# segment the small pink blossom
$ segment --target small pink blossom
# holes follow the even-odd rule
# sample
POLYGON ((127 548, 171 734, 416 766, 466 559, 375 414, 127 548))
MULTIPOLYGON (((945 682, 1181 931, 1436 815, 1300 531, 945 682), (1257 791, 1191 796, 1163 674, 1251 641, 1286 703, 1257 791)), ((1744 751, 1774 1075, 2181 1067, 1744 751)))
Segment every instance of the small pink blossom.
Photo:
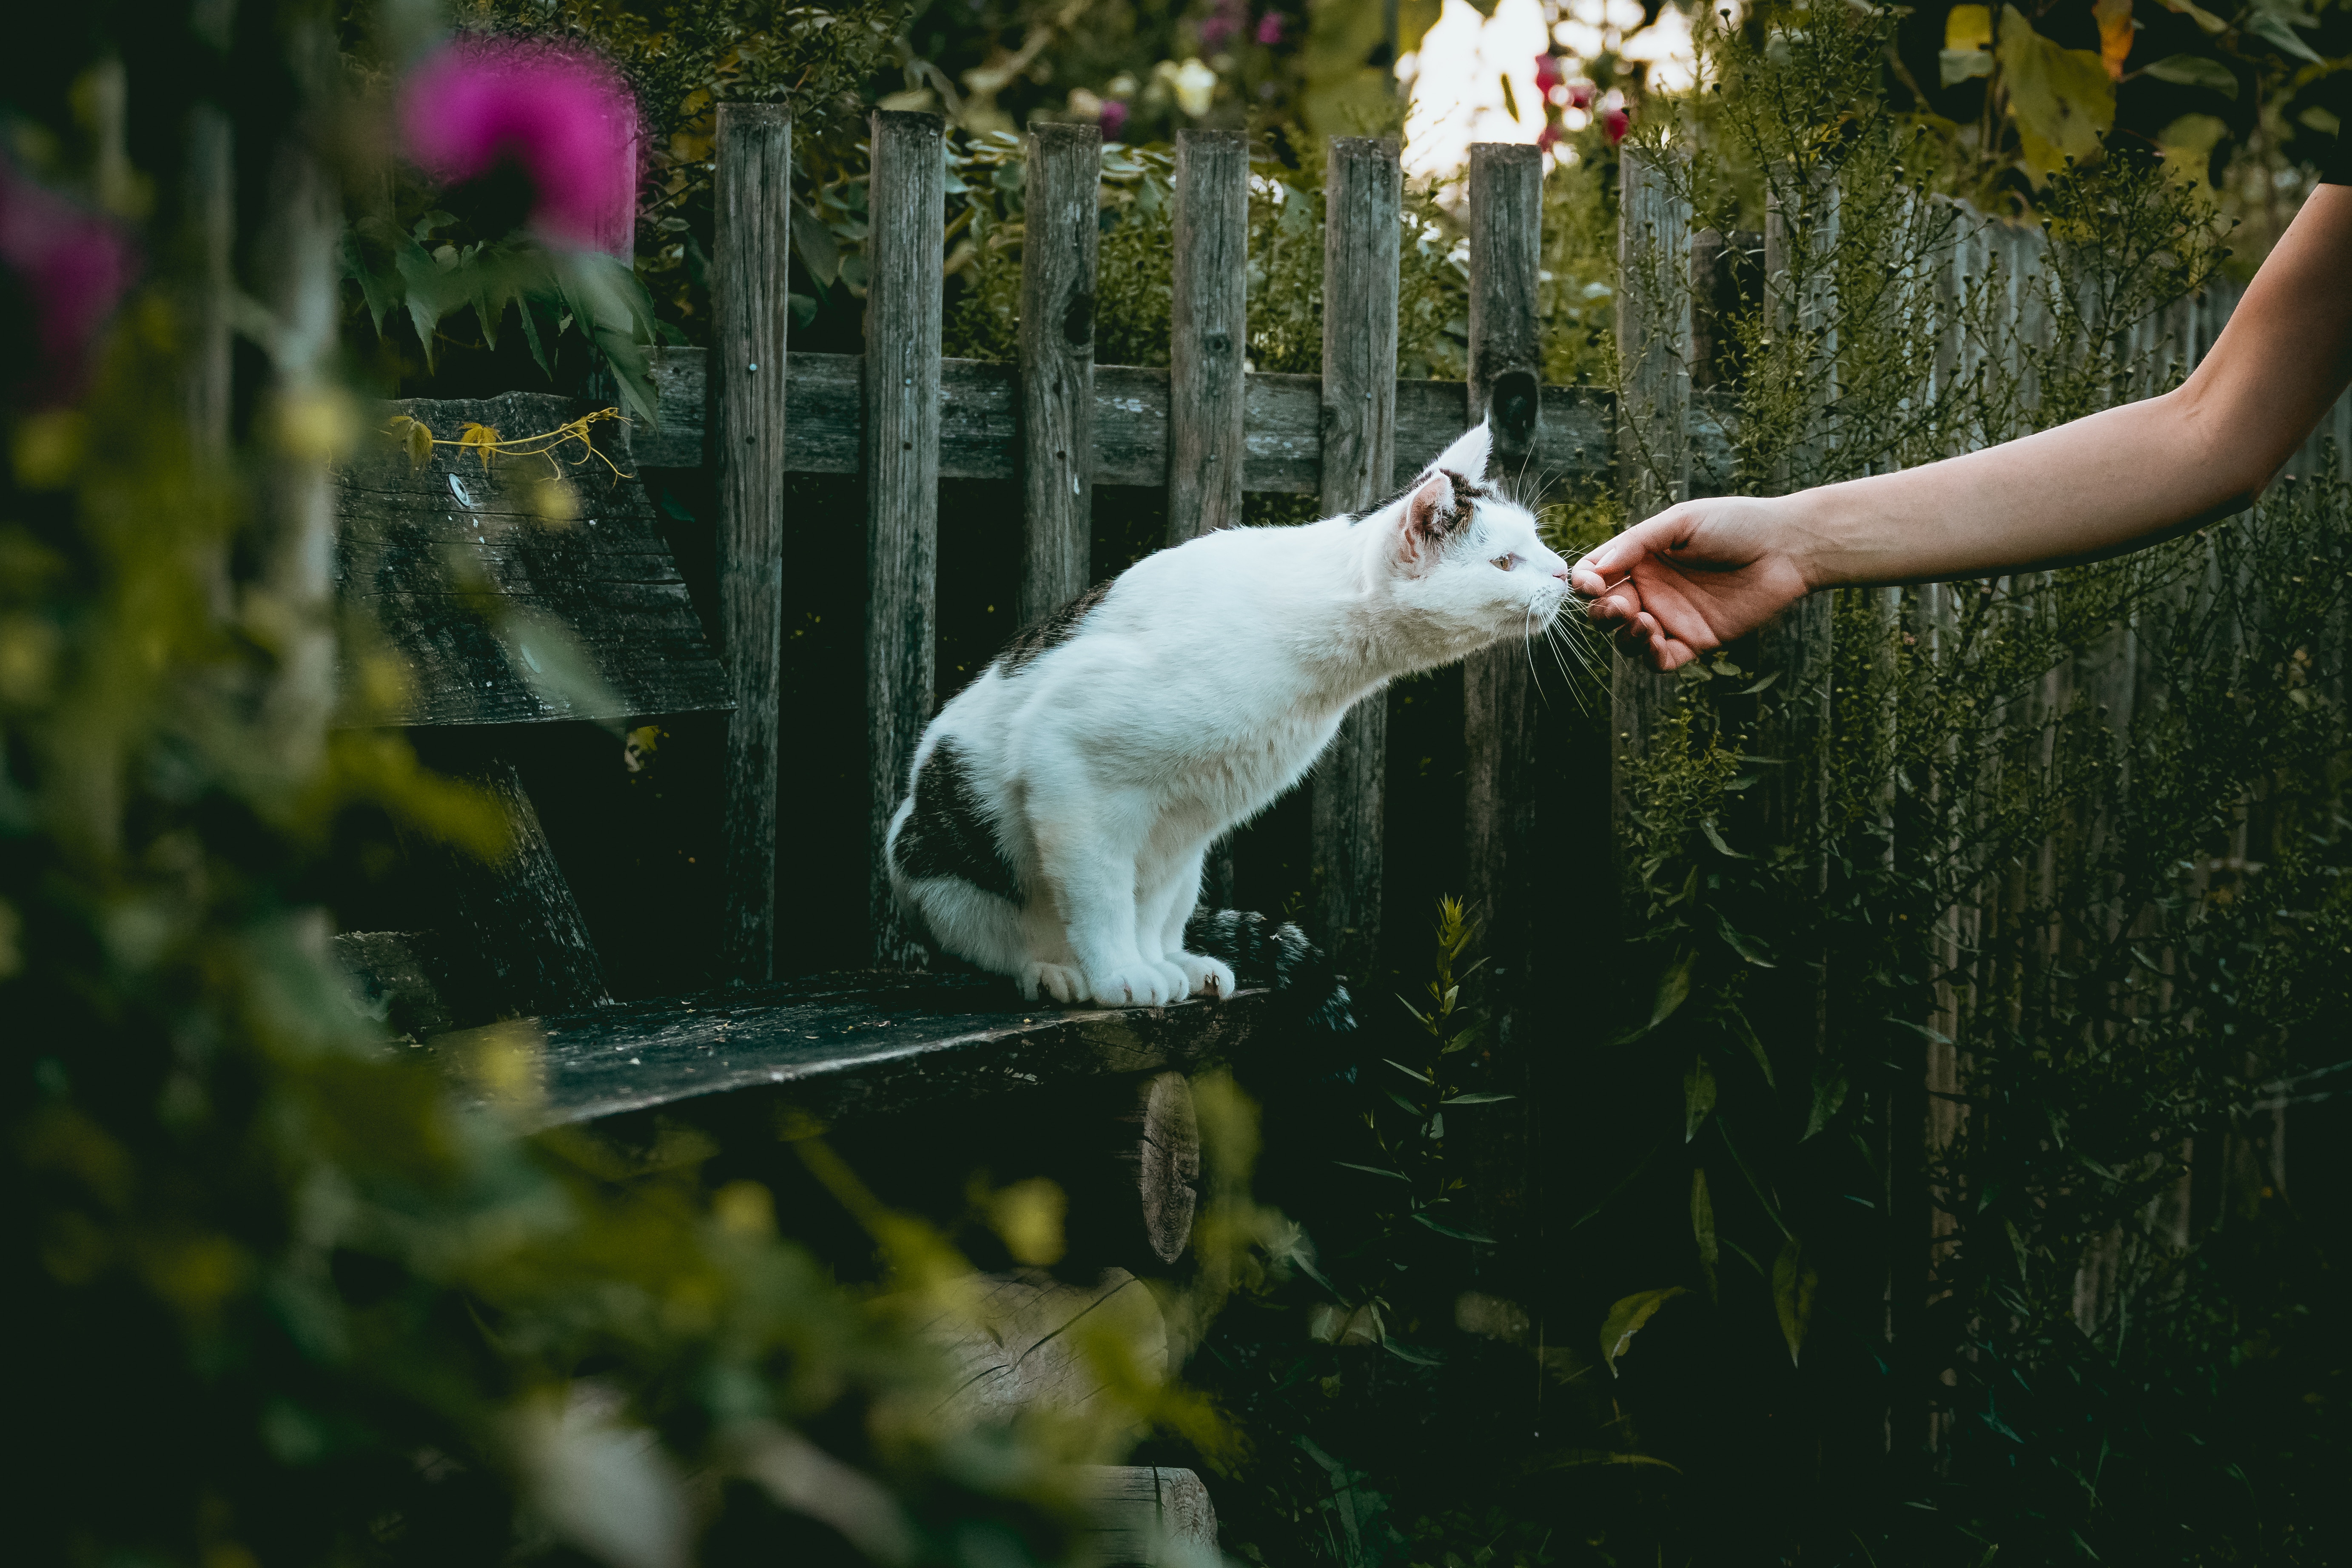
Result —
POLYGON ((1555 57, 1548 53, 1535 57, 1535 79, 1539 91, 1548 94, 1565 81, 1564 72, 1560 61, 1555 57))
POLYGON ((1537 144, 1539 149, 1549 149, 1559 142, 1563 136, 1562 129, 1557 121, 1547 121, 1537 139, 1537 144))
POLYGON ((1199 39, 1202 52, 1214 52, 1239 32, 1242 26, 1238 20, 1221 15, 1214 15, 1199 23, 1199 39))
POLYGON ((1280 13, 1269 11, 1261 17, 1255 32, 1256 42, 1262 46, 1274 47, 1281 44, 1285 36, 1286 19, 1280 13))
POLYGON ((476 178, 509 161, 530 179, 537 195, 532 221, 551 237, 574 245, 618 247, 627 245, 636 200, 638 124, 634 101, 615 70, 593 54, 543 40, 496 37, 461 37, 424 62, 406 79, 399 103, 399 121, 410 152, 419 165, 438 178, 454 182, 476 178))
POLYGON ((1609 142, 1613 146, 1622 142, 1630 129, 1631 118, 1629 112, 1622 108, 1611 108, 1603 110, 1601 116, 1601 123, 1609 142))
POLYGON ((1581 110, 1590 110, 1595 97, 1595 85, 1590 79, 1580 79, 1568 85, 1568 106, 1581 110))
POLYGON ((1098 121, 1102 136, 1107 141, 1117 141, 1129 118, 1129 106, 1123 101, 1113 99, 1104 100, 1098 112, 1098 121))
POLYGON ((37 405, 68 401, 80 391, 94 340, 130 285, 135 268, 131 247, 118 225, 80 208, 24 176, 0 157, 0 270, 13 275, 14 291, 30 310, 30 321, 28 363, 0 368, 9 395, 37 405))

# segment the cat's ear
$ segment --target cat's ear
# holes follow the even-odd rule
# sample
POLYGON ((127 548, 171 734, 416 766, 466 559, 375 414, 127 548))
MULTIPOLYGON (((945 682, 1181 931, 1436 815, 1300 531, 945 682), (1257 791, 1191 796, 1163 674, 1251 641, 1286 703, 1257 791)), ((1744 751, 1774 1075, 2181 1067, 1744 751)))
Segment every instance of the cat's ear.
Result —
POLYGON ((1450 532, 1458 525, 1453 481, 1444 471, 1430 474, 1407 495, 1397 513, 1395 548, 1398 563, 1408 573, 1417 575, 1433 567, 1450 532))
POLYGON ((1492 440, 1488 422, 1482 420, 1478 426, 1464 434, 1431 463, 1431 469, 1460 476, 1474 486, 1484 480, 1491 457, 1492 440))

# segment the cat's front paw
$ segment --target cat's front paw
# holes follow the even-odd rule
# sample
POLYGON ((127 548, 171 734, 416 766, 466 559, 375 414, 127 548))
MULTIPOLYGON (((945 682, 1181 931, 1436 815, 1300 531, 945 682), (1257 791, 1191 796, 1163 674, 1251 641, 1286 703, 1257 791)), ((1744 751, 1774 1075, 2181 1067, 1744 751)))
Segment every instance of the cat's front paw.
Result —
POLYGON ((1227 964, 1213 957, 1179 951, 1168 955, 1170 961, 1184 974, 1188 994, 1221 999, 1232 996, 1237 988, 1235 975, 1227 964))
POLYGON ((1033 961, 1025 965, 1016 980, 1024 998, 1034 1002, 1042 994, 1061 1005, 1083 1004, 1090 999, 1087 984, 1080 971, 1074 967, 1033 961))
POLYGON ((1086 983, 1097 1004, 1108 1006, 1160 1006, 1182 998, 1172 994, 1179 979, 1172 967, 1155 963, 1138 962, 1087 975, 1086 983))

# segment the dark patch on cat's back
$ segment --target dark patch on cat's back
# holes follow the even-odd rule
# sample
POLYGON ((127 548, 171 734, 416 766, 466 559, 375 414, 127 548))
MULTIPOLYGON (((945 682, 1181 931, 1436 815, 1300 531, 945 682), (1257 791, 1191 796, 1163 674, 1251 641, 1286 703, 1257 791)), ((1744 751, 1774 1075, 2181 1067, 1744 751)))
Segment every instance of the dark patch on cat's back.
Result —
POLYGON ((1014 903, 1022 902, 1017 876, 1004 856, 983 811, 981 795, 971 778, 969 763, 952 739, 941 736, 924 761, 914 778, 914 807, 892 847, 900 873, 912 880, 953 877, 1014 903))
POLYGON ((994 664, 1000 674, 1007 678, 1015 675, 1047 652, 1074 637, 1081 623, 1102 601, 1113 584, 1105 580, 1015 636, 997 658, 994 664))

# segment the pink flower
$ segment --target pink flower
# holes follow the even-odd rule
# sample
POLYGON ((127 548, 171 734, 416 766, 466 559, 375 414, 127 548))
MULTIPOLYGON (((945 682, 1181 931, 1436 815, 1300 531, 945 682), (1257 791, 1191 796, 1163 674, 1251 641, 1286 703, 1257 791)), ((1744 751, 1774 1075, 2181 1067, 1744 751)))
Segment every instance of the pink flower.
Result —
POLYGON ((1563 134, 1560 125, 1557 122, 1548 121, 1539 134, 1537 142, 1539 149, 1549 149, 1561 141, 1563 134))
POLYGON ((1286 23, 1285 17, 1279 13, 1269 11, 1261 17, 1255 32, 1256 42, 1262 46, 1272 47, 1278 46, 1283 40, 1286 23))
POLYGON ((1593 103, 1595 93, 1595 84, 1587 79, 1580 79, 1569 86, 1568 106, 1582 110, 1589 110, 1593 103))
POLYGON ((1098 121, 1103 138, 1107 141, 1118 140, 1129 116, 1129 107, 1123 101, 1113 99, 1104 100, 1098 113, 1098 121))
POLYGON ((530 179, 537 195, 532 221, 552 238, 576 245, 623 250, 630 242, 636 195, 638 124, 633 99, 614 69, 593 54, 540 39, 462 37, 413 70, 400 93, 399 121, 409 149, 418 164, 438 178, 454 182, 474 179, 509 161, 530 179))
POLYGON ((1547 53, 1535 57, 1536 80, 1539 91, 1548 94, 1555 88, 1560 86, 1565 79, 1563 69, 1558 58, 1547 53))
POLYGON ((0 366, 8 395, 36 405, 68 402, 80 391, 92 343, 131 282, 135 267, 130 243, 117 225, 80 208, 22 175, 4 158, 0 158, 0 271, 10 276, 0 290, 16 295, 29 310, 29 328, 5 331, 27 352, 18 364, 0 366))
POLYGON ((1621 143, 1630 129, 1631 116, 1622 107, 1604 110, 1601 117, 1602 127, 1609 142, 1613 146, 1621 143))
POLYGON ((1240 31, 1241 25, 1237 19, 1217 14, 1203 20, 1199 24, 1199 37, 1202 49, 1205 52, 1213 52, 1240 31))

